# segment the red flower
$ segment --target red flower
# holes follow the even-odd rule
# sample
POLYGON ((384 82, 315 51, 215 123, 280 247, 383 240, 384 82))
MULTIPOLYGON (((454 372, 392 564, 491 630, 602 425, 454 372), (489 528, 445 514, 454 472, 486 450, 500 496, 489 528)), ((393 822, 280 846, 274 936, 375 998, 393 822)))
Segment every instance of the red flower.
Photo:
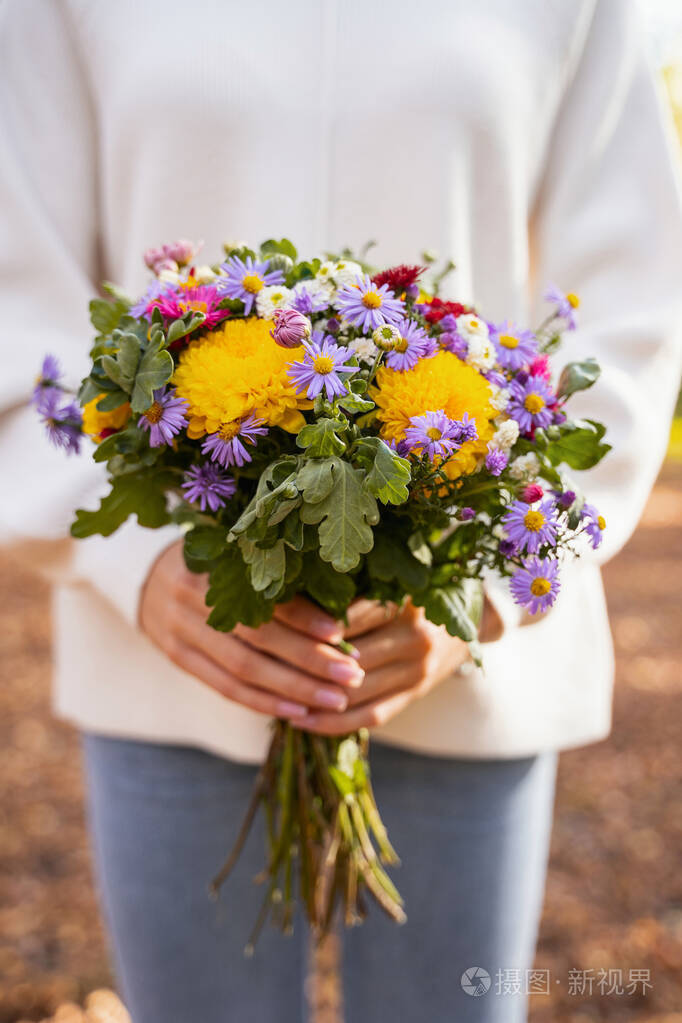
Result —
POLYGON ((473 311, 471 307, 462 304, 457 302, 444 301, 435 296, 428 305, 424 315, 428 323, 438 323, 445 315, 450 314, 456 317, 473 311))
POLYGON ((414 265, 401 264, 383 271, 373 276, 372 281, 378 286, 387 285, 394 294, 400 294, 417 283, 418 279, 426 268, 414 265))

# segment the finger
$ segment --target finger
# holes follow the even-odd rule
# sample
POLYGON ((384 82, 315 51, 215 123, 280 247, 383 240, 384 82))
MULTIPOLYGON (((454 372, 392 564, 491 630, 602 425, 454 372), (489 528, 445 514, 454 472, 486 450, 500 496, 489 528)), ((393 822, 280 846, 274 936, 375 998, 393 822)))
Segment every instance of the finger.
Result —
POLYGON ((171 660, 183 669, 227 698, 254 711, 273 717, 292 718, 300 722, 306 720, 307 708, 298 702, 282 699, 277 696, 252 686, 245 684, 194 647, 179 643, 176 649, 170 653, 171 660))
POLYGON ((191 645, 239 680, 277 694, 282 697, 308 706, 342 711, 348 706, 347 694, 338 686, 326 683, 267 654, 247 645, 233 634, 219 632, 210 628, 198 616, 188 613, 176 623, 175 631, 186 644, 191 645))
POLYGON ((274 614, 275 618, 294 629, 325 642, 333 643, 338 642, 343 638, 343 628, 341 624, 325 612, 303 596, 298 595, 286 604, 277 605, 274 614))
POLYGON ((367 673, 361 687, 348 693, 348 708, 354 707, 405 689, 412 689, 425 679, 425 661, 421 659, 413 659, 383 666, 367 673))
POLYGON ((377 628, 355 640, 355 644, 358 651, 358 664, 368 673, 382 666, 424 655, 431 649, 433 638, 430 623, 410 622, 401 617, 381 627, 377 628))
POLYGON ((311 712, 306 716, 303 726, 305 730, 320 734, 331 735, 345 735, 363 727, 371 728, 380 726, 404 709, 415 698, 415 691, 404 690, 387 696, 383 696, 348 710, 341 714, 331 714, 320 712, 311 712))
POLYGON ((395 618, 399 611, 398 607, 394 604, 384 604, 362 598, 350 604, 347 615, 348 623, 344 631, 344 637, 349 638, 362 635, 373 629, 385 624, 395 618))
POLYGON ((361 685, 364 677, 364 671, 357 661, 334 647, 296 631, 278 621, 274 620, 254 629, 239 624, 232 633, 250 646, 268 653, 277 658, 320 678, 345 686, 357 687, 361 685))

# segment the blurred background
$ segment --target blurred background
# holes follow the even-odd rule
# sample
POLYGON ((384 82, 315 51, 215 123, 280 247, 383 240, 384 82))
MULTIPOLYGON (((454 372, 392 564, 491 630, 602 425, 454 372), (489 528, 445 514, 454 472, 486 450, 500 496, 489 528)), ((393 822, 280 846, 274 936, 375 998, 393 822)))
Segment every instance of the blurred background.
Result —
MULTIPOLYGON (((590 1023, 601 1020, 646 1023, 682 1023, 682 766, 679 753, 682 712, 682 530, 682 408, 679 403, 667 459, 638 528, 627 548, 604 570, 617 654, 614 730, 608 741, 561 756, 550 870, 537 959, 539 993, 532 997, 531 1023, 590 1023), (633 971, 640 971, 636 992, 628 993, 633 971)), ((101 990, 112 984, 92 886, 84 826, 78 744, 74 732, 49 716, 50 625, 47 587, 0 554, 0 955, 0 1023, 54 1019, 60 1023, 124 1023, 129 1018, 115 996, 101 990)), ((651 46, 678 128, 682 170, 682 0, 642 0, 651 46)), ((333 943, 311 968, 310 989, 318 1023, 338 1023, 342 1018, 333 943)))

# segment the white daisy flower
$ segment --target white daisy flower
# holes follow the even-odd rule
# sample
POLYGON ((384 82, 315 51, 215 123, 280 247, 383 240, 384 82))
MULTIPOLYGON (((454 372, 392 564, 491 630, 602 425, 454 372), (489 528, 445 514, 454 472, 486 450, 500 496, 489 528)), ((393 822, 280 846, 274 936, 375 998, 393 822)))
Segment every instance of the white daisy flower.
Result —
POLYGON ((351 260, 340 260, 335 263, 333 273, 333 279, 338 287, 355 283, 358 276, 362 276, 363 273, 362 268, 358 263, 351 260))
POLYGON ((465 341, 470 342, 476 339, 481 341, 489 339, 489 330, 485 321, 475 314, 463 314, 456 318, 457 332, 465 341))
POLYGON ((282 285, 270 285, 262 288, 257 294, 255 302, 258 316, 265 319, 271 319, 276 309, 284 307, 289 303, 292 293, 290 289, 282 285))
POLYGON ((474 336, 468 339, 468 352, 466 358, 466 363, 481 372, 491 368, 494 366, 497 356, 496 350, 493 344, 487 337, 478 336, 474 336))
POLYGON ((517 441, 519 434, 519 427, 517 422, 512 419, 508 419, 500 425, 493 436, 491 443, 496 447, 506 451, 510 449, 517 441))
POLYGON ((177 285, 181 280, 181 275, 177 270, 167 269, 163 269, 158 275, 158 280, 162 282, 177 285))
POLYGON ((218 275, 217 275, 208 264, 199 266, 194 269, 193 276, 198 284, 207 284, 212 282, 218 275))
POLYGON ((356 355, 359 361, 367 363, 372 363, 375 359, 378 353, 378 348, 370 338, 363 337, 352 340, 348 346, 356 355))
POLYGON ((506 389, 498 386, 494 384, 490 384, 491 392, 490 404, 498 411, 501 412, 505 410, 508 404, 510 397, 510 392, 506 389))
POLYGON ((512 461, 509 467, 509 472, 512 477, 517 480, 532 480, 536 478, 540 471, 540 463, 534 452, 529 452, 528 454, 518 457, 512 461))

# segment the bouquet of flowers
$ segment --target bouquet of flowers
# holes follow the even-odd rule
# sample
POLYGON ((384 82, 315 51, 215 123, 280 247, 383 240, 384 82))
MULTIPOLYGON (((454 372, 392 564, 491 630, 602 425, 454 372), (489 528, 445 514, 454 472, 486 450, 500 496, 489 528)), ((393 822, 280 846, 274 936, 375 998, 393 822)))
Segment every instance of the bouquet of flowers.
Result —
MULTIPOLYGON (((491 323, 476 308, 438 297, 442 278, 433 261, 376 271, 367 262, 367 251, 301 261, 289 240, 267 240, 257 252, 241 244, 226 245, 223 262, 198 266, 196 246, 182 241, 144 254, 154 276, 145 294, 135 302, 107 283, 107 298, 90 302, 95 337, 91 370, 74 401, 65 397, 57 361, 47 356, 33 398, 54 443, 76 452, 84 434, 93 441, 93 458, 107 465, 110 489, 96 510, 78 510, 71 530, 75 537, 112 533, 131 515, 152 529, 173 521, 183 527, 185 561, 191 571, 208 574, 207 622, 219 631, 269 621, 277 604, 301 593, 339 620, 357 596, 400 605, 408 600, 470 645, 472 659, 481 661, 477 638, 484 572, 510 578, 511 595, 531 613, 546 611, 558 597, 561 560, 577 555, 584 538, 597 548, 605 522, 563 473, 593 467, 609 449, 601 423, 567 417, 567 399, 596 382, 600 369, 593 359, 568 364, 556 375, 549 362, 565 331, 575 327, 576 296, 549 289, 550 314, 534 332, 512 322, 491 323)), ((316 933, 326 931, 340 903, 348 925, 362 919, 370 896, 397 922, 405 919, 401 898, 385 868, 396 861, 371 788, 366 731, 338 739, 309 733, 285 720, 273 721, 271 744, 235 848, 213 884, 216 889, 230 872, 259 807, 266 814, 268 837, 264 901, 250 945, 269 914, 289 930, 298 896, 316 933)))

